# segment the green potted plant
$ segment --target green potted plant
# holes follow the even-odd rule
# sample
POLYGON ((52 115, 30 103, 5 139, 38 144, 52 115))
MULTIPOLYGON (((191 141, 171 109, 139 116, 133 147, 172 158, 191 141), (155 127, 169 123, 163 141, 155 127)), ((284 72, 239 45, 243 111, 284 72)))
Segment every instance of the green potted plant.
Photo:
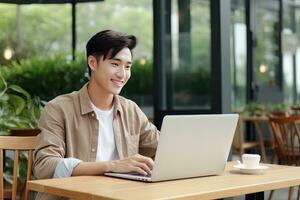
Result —
MULTIPOLYGON (((40 99, 37 97, 33 97, 26 91, 19 86, 13 84, 9 85, 0 74, 0 135, 10 135, 12 129, 16 132, 24 130, 28 130, 32 131, 39 132, 37 128, 37 122, 39 118, 41 109, 40 99)), ((13 161, 10 155, 5 157, 4 176, 5 181, 12 184, 12 171, 13 161)), ((26 175, 26 167, 27 155, 25 152, 20 152, 19 177, 20 183, 24 182, 26 175)))
POLYGON ((252 102, 253 103, 250 103, 246 105, 245 106, 242 112, 241 113, 242 115, 247 116, 262 116, 266 115, 267 110, 266 105, 252 102))
POLYGON ((285 116, 291 113, 291 107, 288 105, 284 103, 280 103, 278 104, 268 104, 267 106, 267 110, 269 115, 278 116, 285 116))

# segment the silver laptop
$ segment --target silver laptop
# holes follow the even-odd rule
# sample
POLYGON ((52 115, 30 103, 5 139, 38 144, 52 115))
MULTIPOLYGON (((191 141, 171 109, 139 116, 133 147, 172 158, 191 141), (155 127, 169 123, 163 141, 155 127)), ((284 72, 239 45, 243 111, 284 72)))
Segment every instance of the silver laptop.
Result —
POLYGON ((232 142, 238 119, 238 114, 217 114, 215 115, 179 115, 165 116, 163 120, 159 142, 156 153, 153 170, 150 177, 140 175, 120 173, 105 173, 105 175, 110 176, 149 182, 153 182, 177 179, 215 175, 221 174, 224 170, 231 147, 232 142))

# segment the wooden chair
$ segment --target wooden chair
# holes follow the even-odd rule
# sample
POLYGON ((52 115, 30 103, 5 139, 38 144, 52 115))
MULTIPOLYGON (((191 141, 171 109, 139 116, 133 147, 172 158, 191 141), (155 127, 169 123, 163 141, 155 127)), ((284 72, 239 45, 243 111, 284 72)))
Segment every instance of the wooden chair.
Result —
MULTIPOLYGON (((28 137, 5 136, 0 136, 0 199, 9 199, 16 200, 17 196, 18 175, 19 155, 20 151, 24 151, 22 150, 28 151, 27 172, 26 181, 29 180, 31 179, 32 159, 32 153, 35 148, 36 142, 36 136, 28 137), (13 178, 13 183, 11 186, 11 190, 7 185, 5 189, 4 190, 3 169, 4 160, 3 156, 4 150, 13 150, 14 152, 13 178)), ((29 196, 27 188, 27 181, 25 185, 24 193, 22 193, 22 199, 27 200, 29 196)))
MULTIPOLYGON (((292 165, 296 166, 300 166, 300 133, 297 126, 297 123, 300 122, 300 115, 295 115, 293 116, 270 116, 269 118, 275 141, 275 150, 278 158, 279 164, 292 165)), ((292 188, 289 188, 289 194, 288 199, 290 200, 292 196, 292 188)), ((272 190, 269 197, 269 200, 272 198, 273 192, 272 190)), ((299 194, 300 190, 298 186, 298 191, 297 200, 300 196, 299 194)))
POLYGON ((238 123, 233 141, 232 148, 233 153, 237 153, 241 158, 242 154, 244 154, 246 150, 253 149, 259 149, 262 156, 262 162, 266 162, 265 150, 264 141, 261 130, 258 124, 262 122, 258 120, 254 117, 252 118, 239 119, 238 123), (246 122, 249 122, 253 124, 255 129, 254 133, 256 134, 256 141, 247 141, 245 140, 245 136, 246 132, 244 130, 244 126, 246 122))

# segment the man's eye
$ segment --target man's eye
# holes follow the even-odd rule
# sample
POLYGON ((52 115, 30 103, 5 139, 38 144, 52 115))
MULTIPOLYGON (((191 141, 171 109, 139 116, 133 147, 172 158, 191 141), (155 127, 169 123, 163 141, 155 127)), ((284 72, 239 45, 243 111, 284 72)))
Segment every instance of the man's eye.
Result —
POLYGON ((113 66, 118 66, 118 64, 116 63, 112 63, 113 66))
POLYGON ((126 69, 130 69, 132 67, 130 66, 126 66, 126 69))

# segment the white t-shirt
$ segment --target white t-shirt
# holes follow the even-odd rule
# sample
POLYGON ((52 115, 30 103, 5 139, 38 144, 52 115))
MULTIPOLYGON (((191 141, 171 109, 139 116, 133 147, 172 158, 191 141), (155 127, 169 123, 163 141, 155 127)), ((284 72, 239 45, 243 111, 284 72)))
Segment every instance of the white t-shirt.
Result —
POLYGON ((113 106, 110 110, 106 111, 102 110, 96 107, 96 106, 92 104, 92 106, 96 114, 99 123, 98 144, 97 152, 96 157, 96 161, 107 161, 120 159, 117 152, 114 134, 113 125, 113 106))

